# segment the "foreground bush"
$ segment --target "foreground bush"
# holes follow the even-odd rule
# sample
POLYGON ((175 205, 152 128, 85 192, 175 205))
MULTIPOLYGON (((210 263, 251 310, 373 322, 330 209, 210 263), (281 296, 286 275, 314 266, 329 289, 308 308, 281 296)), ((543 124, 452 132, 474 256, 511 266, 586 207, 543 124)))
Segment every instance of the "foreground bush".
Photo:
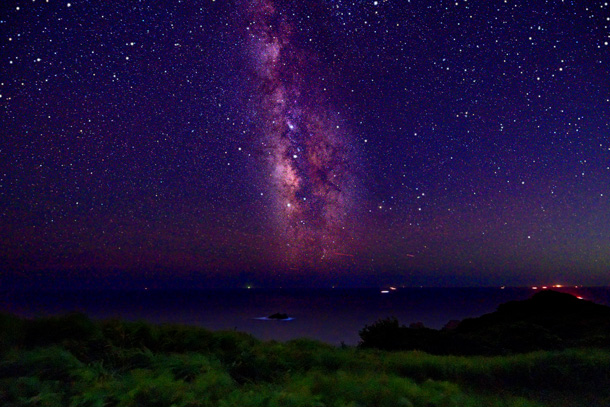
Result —
POLYGON ((391 352, 353 348, 338 348, 306 339, 283 343, 259 341, 249 335, 235 332, 213 332, 194 327, 155 325, 117 321, 92 322, 82 315, 53 318, 55 319, 25 320, 10 316, 0 316, 0 326, 10 325, 13 329, 0 332, 0 341, 3 345, 0 362, 0 406, 261 406, 293 407, 420 406, 602 406, 610 405, 610 395, 606 385, 610 380, 610 351, 598 349, 579 349, 494 357, 436 356, 420 352, 391 352), (37 341, 25 340, 34 330, 41 336, 37 341), (53 332, 46 334, 42 326, 51 327, 53 332))

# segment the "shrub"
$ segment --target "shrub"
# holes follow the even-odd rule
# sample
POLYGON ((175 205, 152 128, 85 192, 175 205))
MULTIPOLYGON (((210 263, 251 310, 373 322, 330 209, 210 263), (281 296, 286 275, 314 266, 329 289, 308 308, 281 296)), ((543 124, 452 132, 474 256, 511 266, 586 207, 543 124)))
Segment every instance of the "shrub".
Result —
POLYGON ((66 405, 64 395, 58 382, 43 381, 36 377, 21 377, 8 380, 6 379, 0 381, 0 403, 4 406, 35 406, 62 407, 66 405))
POLYGON ((138 369, 131 372, 124 382, 125 387, 119 397, 119 401, 118 406, 125 407, 134 407, 138 406, 157 407, 178 406, 185 405, 186 402, 193 399, 193 394, 188 392, 186 384, 181 380, 174 380, 173 376, 168 372, 155 373, 149 370, 138 369))
POLYGON ((375 348, 385 350, 398 350, 402 349, 403 343, 403 332, 406 327, 400 326, 396 318, 385 318, 377 321, 371 325, 368 325, 358 332, 361 339, 360 346, 364 348, 375 348))
POLYGON ((59 380, 69 382, 74 372, 84 365, 69 352, 62 348, 54 346, 47 348, 39 348, 28 351, 11 351, 0 364, 0 377, 37 377, 43 380, 59 380))
POLYGON ((15 346, 25 343, 25 333, 23 320, 11 314, 0 313, 0 354, 15 346))
POLYGON ((101 332, 98 325, 93 322, 85 315, 81 313, 72 313, 61 316, 55 316, 23 321, 24 337, 24 344, 31 347, 36 346, 45 346, 59 343, 63 341, 86 341, 101 337, 101 332))
POLYGON ((102 331, 105 338, 114 346, 124 348, 143 348, 156 349, 158 346, 158 339, 156 336, 156 330, 151 325, 144 322, 127 322, 116 320, 107 320, 102 323, 102 331))

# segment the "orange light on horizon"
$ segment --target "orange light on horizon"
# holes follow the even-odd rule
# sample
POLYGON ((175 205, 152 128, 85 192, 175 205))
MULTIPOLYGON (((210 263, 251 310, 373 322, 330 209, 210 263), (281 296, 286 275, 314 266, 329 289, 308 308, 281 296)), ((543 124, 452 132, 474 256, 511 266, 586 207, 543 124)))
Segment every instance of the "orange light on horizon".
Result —
POLYGON ((537 290, 539 288, 537 286, 533 286, 532 288, 533 290, 537 290))

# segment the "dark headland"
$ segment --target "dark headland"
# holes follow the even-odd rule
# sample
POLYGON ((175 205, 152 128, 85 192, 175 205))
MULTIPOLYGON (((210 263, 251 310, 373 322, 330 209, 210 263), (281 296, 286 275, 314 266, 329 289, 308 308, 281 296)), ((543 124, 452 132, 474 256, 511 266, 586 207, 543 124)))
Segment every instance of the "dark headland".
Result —
POLYGON ((362 340, 360 346, 388 350, 420 350, 434 354, 479 355, 497 355, 546 350, 555 350, 586 347, 610 348, 610 307, 580 299, 570 294, 546 290, 535 294, 532 298, 521 301, 513 301, 500 305, 495 312, 478 317, 448 323, 442 330, 429 329, 420 324, 400 325, 396 319, 389 318, 378 322, 361 330, 360 335, 362 340))

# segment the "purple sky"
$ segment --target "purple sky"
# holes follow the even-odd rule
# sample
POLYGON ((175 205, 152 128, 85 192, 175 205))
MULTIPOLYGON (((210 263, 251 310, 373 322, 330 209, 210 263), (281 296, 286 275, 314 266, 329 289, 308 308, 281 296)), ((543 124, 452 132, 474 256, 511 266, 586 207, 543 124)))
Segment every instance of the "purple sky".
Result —
POLYGON ((538 1, 350 1, 338 0, 272 1, 8 1, 0 5, 0 268, 0 286, 60 286, 175 285, 179 286, 306 285, 484 285, 561 284, 610 285, 610 7, 606 2, 538 1))

